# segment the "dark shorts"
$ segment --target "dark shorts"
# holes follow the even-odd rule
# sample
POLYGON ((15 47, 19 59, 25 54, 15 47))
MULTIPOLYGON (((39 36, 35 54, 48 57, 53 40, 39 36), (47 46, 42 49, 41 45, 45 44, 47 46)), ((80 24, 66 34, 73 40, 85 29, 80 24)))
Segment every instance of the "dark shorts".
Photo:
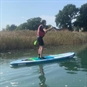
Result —
POLYGON ((39 46, 43 46, 44 44, 43 38, 41 37, 39 37, 37 38, 39 46))

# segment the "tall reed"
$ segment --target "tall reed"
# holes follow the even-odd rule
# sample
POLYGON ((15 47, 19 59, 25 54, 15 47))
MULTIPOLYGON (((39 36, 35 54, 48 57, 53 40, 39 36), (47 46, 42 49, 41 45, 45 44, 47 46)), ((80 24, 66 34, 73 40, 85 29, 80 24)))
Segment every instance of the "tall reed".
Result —
MULTIPOLYGON (((20 30, 22 31, 0 31, 0 51, 14 50, 25 49, 30 49, 35 47, 33 44, 33 43, 36 39, 36 31, 24 30, 20 30)), ((87 33, 76 32, 62 31, 51 31, 49 32, 45 35, 44 40, 45 46, 49 46, 64 45, 71 45, 82 44, 87 43, 87 33)))

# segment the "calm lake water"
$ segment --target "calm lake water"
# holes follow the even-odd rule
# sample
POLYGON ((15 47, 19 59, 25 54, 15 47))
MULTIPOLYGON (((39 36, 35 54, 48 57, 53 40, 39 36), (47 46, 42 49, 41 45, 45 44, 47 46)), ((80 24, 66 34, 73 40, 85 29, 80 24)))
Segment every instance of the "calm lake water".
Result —
POLYGON ((6 54, 1 53, 0 58, 0 87, 87 87, 87 45, 80 45, 76 46, 63 46, 47 48, 44 49, 44 55, 54 54, 66 52, 73 51, 77 54, 76 55, 75 59, 70 60, 66 60, 59 62, 57 61, 53 63, 45 64, 40 65, 30 66, 15 68, 10 68, 9 63, 12 61, 19 59, 29 58, 30 57, 37 56, 37 50, 33 49, 24 51, 19 52, 21 51, 10 53, 4 53, 6 54))

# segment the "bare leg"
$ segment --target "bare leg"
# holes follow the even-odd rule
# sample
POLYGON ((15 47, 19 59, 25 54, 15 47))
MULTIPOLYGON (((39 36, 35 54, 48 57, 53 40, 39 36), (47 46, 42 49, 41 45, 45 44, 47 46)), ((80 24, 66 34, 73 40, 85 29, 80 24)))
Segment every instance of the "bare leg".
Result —
POLYGON ((42 57, 43 51, 43 46, 40 46, 40 59, 42 57))
POLYGON ((40 58, 40 47, 39 45, 38 51, 38 55, 40 58))
POLYGON ((40 55, 40 47, 39 45, 38 51, 38 55, 40 55))
POLYGON ((41 59, 43 52, 43 46, 39 46, 38 53, 41 59))

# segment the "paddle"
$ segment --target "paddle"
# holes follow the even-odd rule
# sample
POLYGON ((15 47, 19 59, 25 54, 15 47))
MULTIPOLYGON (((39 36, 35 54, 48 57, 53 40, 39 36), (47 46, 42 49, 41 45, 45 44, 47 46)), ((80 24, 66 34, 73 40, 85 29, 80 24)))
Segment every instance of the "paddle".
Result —
POLYGON ((34 43, 35 46, 37 44, 37 40, 35 40, 34 43))

